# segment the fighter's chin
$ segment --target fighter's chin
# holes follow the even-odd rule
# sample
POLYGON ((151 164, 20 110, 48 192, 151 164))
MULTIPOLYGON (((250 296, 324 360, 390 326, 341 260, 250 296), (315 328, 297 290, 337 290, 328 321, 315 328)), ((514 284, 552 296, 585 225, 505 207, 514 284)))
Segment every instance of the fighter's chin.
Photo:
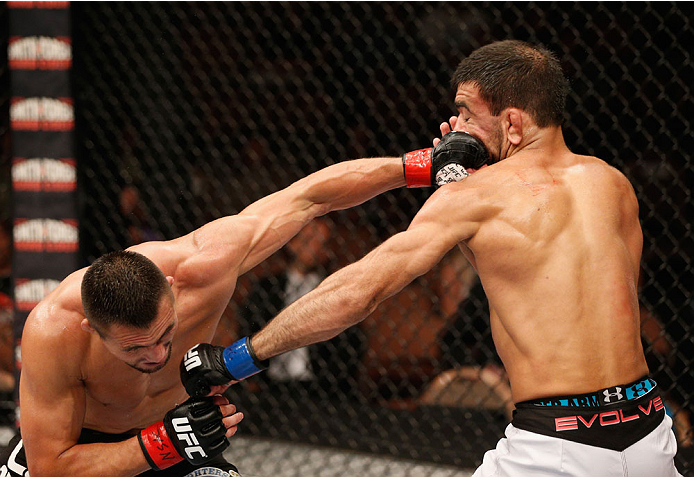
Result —
POLYGON ((151 374, 156 372, 160 370, 165 367, 169 360, 170 356, 169 355, 164 362, 160 363, 145 363, 129 364, 132 368, 140 372, 147 374, 151 374))
POLYGON ((165 365, 166 364, 153 365, 149 366, 139 365, 133 365, 131 364, 130 366, 141 373, 150 374, 154 373, 162 369, 165 365))

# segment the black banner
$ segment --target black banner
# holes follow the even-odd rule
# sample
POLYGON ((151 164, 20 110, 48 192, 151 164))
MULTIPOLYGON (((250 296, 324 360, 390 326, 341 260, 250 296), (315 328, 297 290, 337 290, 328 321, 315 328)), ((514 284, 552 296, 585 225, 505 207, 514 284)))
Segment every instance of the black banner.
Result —
MULTIPOLYGON (((12 137, 13 243, 14 332, 18 348, 24 323, 34 306, 78 266, 78 227, 76 197, 76 166, 74 158, 74 105, 70 85, 70 72, 72 65, 72 53, 69 2, 7 2, 10 14, 10 35, 8 51, 11 85, 10 122, 12 137)), ((21 353, 17 353, 17 376, 21 366, 21 353)))

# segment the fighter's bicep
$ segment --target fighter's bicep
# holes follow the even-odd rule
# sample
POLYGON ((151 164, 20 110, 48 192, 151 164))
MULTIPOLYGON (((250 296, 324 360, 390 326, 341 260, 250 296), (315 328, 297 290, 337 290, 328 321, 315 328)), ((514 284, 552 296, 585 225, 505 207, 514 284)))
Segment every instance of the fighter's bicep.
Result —
POLYGON ((429 213, 434 209, 420 213, 407 230, 393 236, 366 257, 366 265, 371 270, 376 271, 374 275, 381 278, 379 302, 396 293, 416 278, 424 274, 436 265, 445 255, 448 251, 455 247, 460 240, 455 227, 451 227, 449 222, 429 213))
POLYGON ((445 241, 453 241, 457 243, 467 240, 474 235, 483 221, 488 208, 475 189, 463 189, 460 184, 453 183, 441 189, 430 197, 413 219, 409 228, 425 227, 436 233, 437 237, 445 241))
POLYGON ((312 219, 329 211, 324 205, 309 200, 300 193, 302 181, 300 181, 284 189, 256 201, 238 215, 253 224, 249 229, 248 252, 241 263, 240 270, 241 274, 253 268, 281 248, 301 230, 312 219))
POLYGON ((21 430, 25 449, 30 466, 35 462, 43 467, 48 465, 76 443, 83 423, 86 397, 85 390, 80 380, 66 370, 60 370, 57 362, 61 360, 53 359, 54 363, 41 363, 25 359, 20 382, 20 405, 22 412, 21 430))

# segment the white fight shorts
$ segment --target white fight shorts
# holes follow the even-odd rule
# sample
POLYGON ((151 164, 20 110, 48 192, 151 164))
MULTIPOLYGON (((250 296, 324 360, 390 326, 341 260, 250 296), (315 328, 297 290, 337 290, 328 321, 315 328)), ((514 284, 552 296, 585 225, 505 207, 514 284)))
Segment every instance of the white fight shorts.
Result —
POLYGON ((665 414, 664 407, 655 382, 645 377, 633 383, 613 387, 582 395, 555 397, 517 403, 513 421, 505 430, 505 437, 500 440, 495 450, 488 451, 472 477, 681 477, 673 464, 677 446, 670 417, 665 414))
POLYGON ((487 452, 484 456, 483 462, 472 477, 656 477, 681 477, 674 465, 673 459, 676 452, 676 444, 675 437, 671 429, 671 419, 666 415, 661 424, 648 435, 621 452, 542 435, 516 428, 510 423, 505 430, 505 437, 500 440, 495 449, 487 452))

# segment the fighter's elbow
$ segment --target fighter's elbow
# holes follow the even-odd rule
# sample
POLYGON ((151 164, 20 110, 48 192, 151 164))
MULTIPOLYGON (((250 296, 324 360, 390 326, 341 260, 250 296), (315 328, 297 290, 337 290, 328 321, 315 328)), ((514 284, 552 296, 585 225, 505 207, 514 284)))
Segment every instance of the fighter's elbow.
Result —
POLYGON ((57 464, 53 465, 50 463, 33 462, 30 464, 28 464, 28 468, 25 475, 29 475, 32 477, 60 477, 66 474, 59 471, 57 473, 57 464))
POLYGON ((360 322, 374 311, 384 299, 381 288, 373 288, 364 283, 355 282, 351 285, 354 289, 354 292, 347 295, 341 306, 352 311, 348 315, 350 318, 350 325, 360 322))
POLYGON ((385 300, 385 295, 382 293, 373 292, 375 293, 370 294, 367 300, 364 305, 364 309, 363 310, 364 316, 367 316, 374 312, 381 302, 385 300))
POLYGON ((43 455, 27 454, 26 458, 27 464, 27 469, 23 475, 34 477, 71 477, 77 475, 87 476, 83 469, 75 468, 76 463, 73 461, 71 448, 57 455, 45 453, 43 455))

